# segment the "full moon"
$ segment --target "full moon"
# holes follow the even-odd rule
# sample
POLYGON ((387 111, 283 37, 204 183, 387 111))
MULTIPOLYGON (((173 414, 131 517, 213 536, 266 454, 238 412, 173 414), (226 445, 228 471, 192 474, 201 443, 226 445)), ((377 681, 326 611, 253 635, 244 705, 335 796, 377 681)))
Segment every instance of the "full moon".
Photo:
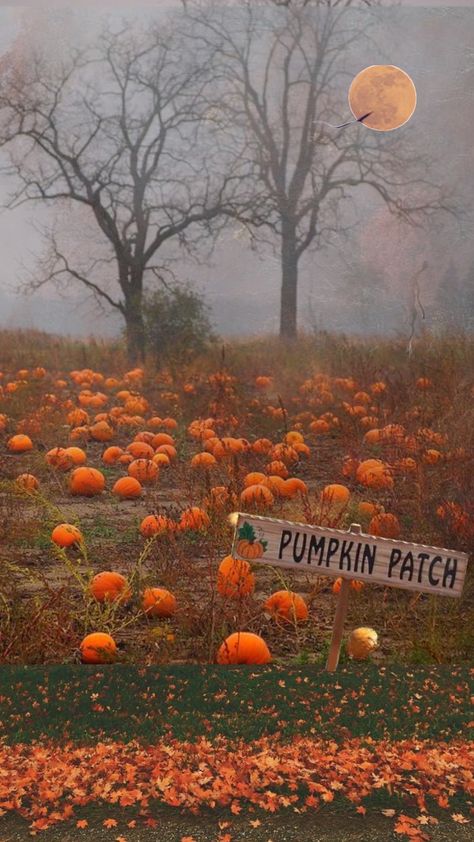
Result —
POLYGON ((379 131, 388 131, 396 129, 405 124, 411 118, 416 106, 416 88, 410 76, 404 71, 393 65, 373 65, 366 68, 357 74, 350 85, 348 96, 349 105, 354 117, 358 119, 368 112, 372 112, 363 122, 364 126, 379 131))

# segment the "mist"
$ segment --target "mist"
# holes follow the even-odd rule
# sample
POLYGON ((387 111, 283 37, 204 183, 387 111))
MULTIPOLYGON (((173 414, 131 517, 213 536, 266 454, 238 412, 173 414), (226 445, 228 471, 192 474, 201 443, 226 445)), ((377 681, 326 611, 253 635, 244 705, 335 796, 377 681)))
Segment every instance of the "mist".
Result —
MULTIPOLYGON (((447 6, 438 2, 427 4, 413 2, 381 11, 376 25, 372 54, 354 59, 354 74, 369 64, 394 64, 409 72, 417 88, 417 108, 408 125, 399 129, 411 144, 439 161, 436 176, 448 188, 464 213, 458 220, 445 215, 427 231, 398 224, 375 194, 361 188, 354 197, 356 215, 349 220, 353 228, 347 237, 334 235, 324 249, 307 251, 301 262, 298 301, 299 328, 351 333, 399 335, 409 333, 411 279, 425 260, 429 266, 420 279, 420 297, 427 326, 474 329, 474 247, 471 236, 474 177, 472 137, 474 65, 474 9, 468 0, 447 6), (443 319, 443 308, 449 306, 450 284, 453 297, 467 302, 461 309, 467 314, 463 324, 443 319)), ((248 236, 237 226, 225 229, 210 260, 193 261, 173 244, 166 252, 178 280, 191 283, 206 297, 217 332, 226 337, 278 332, 281 275, 278 254, 269 247, 253 252, 248 236)), ((98 311, 97 303, 72 284, 60 293, 51 285, 32 295, 17 294, 23 279, 33 272, 43 244, 36 228, 49 220, 55 211, 36 204, 0 212, 0 327, 32 327, 61 334, 114 336, 124 328, 117 314, 98 311)), ((84 3, 73 11, 63 2, 50 6, 0 7, 0 54, 13 44, 27 13, 33 38, 46 39, 50 51, 68 50, 68 44, 92 41, 106 18, 141 20, 159 15, 164 19, 181 3, 161 3, 159 13, 151 2, 131 7, 126 4, 84 3)), ((350 117, 345 89, 340 91, 341 120, 350 117)), ((12 183, 3 176, 0 182, 0 204, 4 203, 12 183)))

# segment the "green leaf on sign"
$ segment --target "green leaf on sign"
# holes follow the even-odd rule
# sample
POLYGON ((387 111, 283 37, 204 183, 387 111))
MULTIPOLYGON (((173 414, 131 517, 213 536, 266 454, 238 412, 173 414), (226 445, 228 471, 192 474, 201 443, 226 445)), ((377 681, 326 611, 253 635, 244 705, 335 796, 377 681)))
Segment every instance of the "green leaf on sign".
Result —
POLYGON ((255 532, 253 528, 249 523, 245 522, 242 527, 238 530, 239 539, 243 540, 247 540, 250 542, 254 542, 256 537, 255 532))

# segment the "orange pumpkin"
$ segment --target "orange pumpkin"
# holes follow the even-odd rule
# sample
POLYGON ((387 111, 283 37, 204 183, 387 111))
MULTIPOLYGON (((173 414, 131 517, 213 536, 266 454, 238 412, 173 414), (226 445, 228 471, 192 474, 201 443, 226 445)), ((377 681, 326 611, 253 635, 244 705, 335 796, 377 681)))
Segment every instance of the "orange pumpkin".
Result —
POLYGON ((142 600, 142 606, 144 611, 150 616, 165 618, 169 618, 176 612, 177 604, 176 598, 171 592, 164 588, 152 587, 144 590, 142 600))
POLYGON ((304 621, 308 619, 308 609, 305 600, 297 594, 288 590, 281 590, 274 593, 268 598, 264 604, 264 610, 276 619, 283 619, 287 621, 304 621))
POLYGON ((136 479, 141 483, 151 483, 158 477, 159 471, 158 465, 151 460, 147 459, 134 459, 128 466, 128 475, 136 479))
POLYGON ((155 453, 154 449, 151 445, 144 442, 134 441, 127 448, 127 452, 132 455, 136 459, 152 459, 155 453))
POLYGON ((72 471, 70 479, 70 490, 73 495, 85 496, 89 497, 96 496, 102 493, 105 487, 105 477, 99 470, 87 467, 79 467, 72 471))
POLYGON ((75 446, 70 446, 65 449, 65 453, 71 461, 73 465, 83 465, 87 460, 86 454, 83 449, 75 446))
POLYGON ((111 446, 106 449, 102 455, 102 461, 107 465, 112 465, 118 462, 119 458, 123 455, 123 451, 121 447, 115 446, 111 446))
POLYGON ((68 424, 73 427, 77 427, 89 424, 89 416, 87 412, 83 409, 79 408, 75 408, 68 414, 66 419, 68 424))
POLYGON ((394 514, 386 513, 381 513, 372 518, 369 524, 368 531, 372 535, 393 539, 399 538, 401 530, 398 519, 394 514))
POLYGON ((293 497, 299 494, 306 495, 308 492, 308 487, 304 481, 295 477, 293 477, 283 481, 282 496, 293 497))
POLYGON ((172 436, 166 433, 161 432, 157 434, 153 437, 152 444, 153 448, 157 449, 160 445, 169 445, 174 446, 175 442, 172 436))
POLYGON ((73 461, 67 453, 65 448, 57 447, 47 451, 45 458, 47 463, 52 467, 61 470, 67 470, 71 468, 73 464, 73 461))
POLYGON ((240 495, 240 499, 242 503, 247 504, 249 503, 262 508, 270 505, 275 501, 272 492, 264 484, 258 483, 260 484, 251 485, 244 489, 240 495))
POLYGON ((191 467, 194 469, 201 469, 208 470, 217 464, 217 461, 214 455, 209 452, 205 451, 196 454, 192 457, 191 462, 191 467))
POLYGON ((198 507, 192 507, 182 512, 179 524, 180 530, 198 530, 205 529, 210 526, 210 521, 209 517, 205 511, 198 507))
POLYGON ((128 477, 123 477, 117 480, 112 489, 113 494, 122 499, 134 499, 140 497, 142 492, 142 485, 137 479, 127 476, 128 477))
POLYGON ((8 440, 7 444, 8 450, 14 453, 21 453, 33 450, 33 444, 29 436, 22 434, 18 434, 13 436, 8 440))
POLYGON ((149 515, 143 519, 140 525, 140 532, 144 538, 149 538, 156 534, 161 534, 173 532, 177 527, 176 523, 166 516, 158 515, 149 515))
POLYGON ((98 421, 89 428, 89 432, 92 438, 96 441, 102 442, 106 442, 112 439, 114 435, 114 431, 112 427, 105 421, 98 421))
POLYGON ((54 528, 51 535, 51 539, 58 547, 66 548, 83 542, 83 537, 81 532, 76 526, 67 523, 63 523, 54 528))
POLYGON ((110 662, 114 660, 117 652, 116 644, 113 638, 108 634, 99 632, 95 632, 86 636, 80 644, 81 659, 83 663, 96 664, 102 664, 110 662))
POLYGON ((94 576, 90 583, 89 589, 92 596, 99 602, 125 602, 130 599, 131 593, 128 583, 125 577, 117 572, 109 571, 104 571, 94 576))
POLYGON ((250 566, 247 561, 235 559, 230 554, 221 561, 218 570, 217 590, 222 597, 239 598, 247 595, 253 592, 255 585, 255 577, 251 572, 250 566))
POLYGON ((340 509, 346 506, 350 497, 350 491, 346 486, 339 484, 332 484, 325 486, 321 493, 321 503, 324 505, 340 509))
POLYGON ((217 655, 217 663, 222 665, 233 664, 266 664, 271 662, 271 654, 265 642, 259 635, 249 632, 239 631, 228 636, 219 649, 217 655))

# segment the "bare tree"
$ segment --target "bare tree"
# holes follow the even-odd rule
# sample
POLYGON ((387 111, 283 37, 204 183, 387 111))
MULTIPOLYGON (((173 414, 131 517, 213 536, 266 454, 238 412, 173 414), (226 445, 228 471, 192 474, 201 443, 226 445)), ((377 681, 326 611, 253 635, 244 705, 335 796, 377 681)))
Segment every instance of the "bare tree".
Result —
POLYGON ((157 257, 171 240, 192 251, 200 238, 209 236, 231 207, 244 172, 239 154, 225 162, 223 154, 214 153, 211 167, 207 156, 215 126, 202 118, 208 107, 204 94, 211 69, 209 54, 200 64, 182 46, 176 33, 161 22, 142 29, 128 25, 104 29, 93 46, 71 52, 66 60, 52 61, 39 52, 27 61, 17 62, 13 53, 3 56, 0 77, 0 145, 10 153, 3 171, 15 177, 15 186, 6 205, 12 209, 28 201, 86 208, 105 249, 98 256, 82 242, 78 253, 64 253, 59 237, 52 235, 46 258, 42 263, 43 274, 34 281, 36 288, 48 281, 68 280, 81 285, 103 303, 119 312, 125 321, 130 360, 143 359, 145 346, 142 306, 146 278, 161 274, 157 257))
POLYGON ((215 81, 221 92, 213 109, 227 143, 240 143, 257 174, 258 199, 249 213, 241 211, 237 218, 253 232, 254 240, 278 243, 281 266, 281 295, 280 336, 290 338, 296 337, 298 273, 300 260, 310 247, 321 247, 333 237, 341 237, 348 221, 355 188, 374 190, 391 211, 403 217, 409 224, 422 225, 441 209, 450 209, 437 186, 429 180, 420 152, 410 152, 404 132, 377 133, 356 125, 340 132, 328 125, 340 122, 342 105, 352 74, 348 60, 362 54, 368 43, 368 13, 350 7, 376 5, 342 0, 279 3, 272 0, 242 3, 187 0, 193 42, 215 53, 215 81))

